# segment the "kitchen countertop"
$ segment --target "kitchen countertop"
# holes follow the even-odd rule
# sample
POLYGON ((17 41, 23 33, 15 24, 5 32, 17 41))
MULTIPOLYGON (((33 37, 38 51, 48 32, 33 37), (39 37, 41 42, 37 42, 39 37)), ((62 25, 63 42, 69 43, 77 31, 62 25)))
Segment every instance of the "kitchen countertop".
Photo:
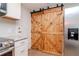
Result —
POLYGON ((29 37, 24 36, 26 37, 22 36, 7 36, 5 37, 0 37, 0 39, 10 39, 15 41, 19 39, 19 40, 25 38, 27 39, 29 37))
POLYGON ((16 37, 9 36, 7 37, 0 37, 1 41, 3 39, 9 39, 14 40, 15 38, 16 37))

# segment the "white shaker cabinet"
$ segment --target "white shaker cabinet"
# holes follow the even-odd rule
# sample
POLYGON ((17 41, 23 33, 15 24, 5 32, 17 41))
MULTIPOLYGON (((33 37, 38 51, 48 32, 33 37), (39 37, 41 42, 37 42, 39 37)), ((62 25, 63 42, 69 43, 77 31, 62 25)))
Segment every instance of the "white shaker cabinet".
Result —
POLYGON ((24 6, 21 6, 21 13, 22 11, 21 15, 21 19, 20 20, 16 20, 16 33, 15 46, 15 54, 14 52, 15 56, 27 56, 28 54, 28 45, 31 45, 29 44, 28 44, 31 39, 31 15, 29 11, 27 11, 27 8, 26 10, 24 6))
POLYGON ((3 15, 4 18, 13 19, 21 19, 21 4, 19 3, 7 3, 7 13, 4 17, 3 15))
POLYGON ((27 56, 28 54, 27 50, 28 52, 27 46, 28 48, 28 44, 26 43, 28 43, 27 39, 23 39, 25 40, 16 41, 15 44, 15 50, 13 51, 15 51, 14 55, 17 56, 27 56))

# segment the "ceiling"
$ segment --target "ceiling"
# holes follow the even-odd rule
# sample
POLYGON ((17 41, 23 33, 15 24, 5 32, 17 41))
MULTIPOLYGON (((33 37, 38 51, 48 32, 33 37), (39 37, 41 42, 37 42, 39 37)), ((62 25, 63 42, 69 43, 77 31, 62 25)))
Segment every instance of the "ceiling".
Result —
MULTIPOLYGON (((39 8, 47 8, 48 6, 51 7, 55 7, 57 3, 24 3, 22 4, 26 9, 27 7, 30 11, 35 10, 39 10, 39 8)), ((69 7, 79 6, 79 3, 64 3, 64 8, 71 8, 69 7)), ((58 5, 61 5, 59 2, 58 5)))

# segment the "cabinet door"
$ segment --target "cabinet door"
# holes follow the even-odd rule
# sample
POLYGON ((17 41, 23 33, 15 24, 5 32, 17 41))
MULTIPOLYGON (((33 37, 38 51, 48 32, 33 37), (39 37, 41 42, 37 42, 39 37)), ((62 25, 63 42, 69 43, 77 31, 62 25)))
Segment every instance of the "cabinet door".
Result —
POLYGON ((18 37, 14 40, 18 40, 22 38, 28 37, 30 30, 28 26, 30 25, 30 21, 29 23, 28 20, 24 19, 22 15, 22 19, 16 21, 16 35, 18 37), (27 24, 27 25, 26 26, 26 24, 27 24))
POLYGON ((28 54, 28 50, 23 46, 21 47, 19 47, 15 48, 15 56, 27 56, 28 54))
POLYGON ((7 14, 3 17, 14 19, 21 19, 21 4, 19 3, 7 3, 7 14))
POLYGON ((15 56, 27 56, 28 54, 28 40, 26 38, 25 40, 21 40, 17 42, 15 42, 15 50, 14 53, 15 51, 15 56))

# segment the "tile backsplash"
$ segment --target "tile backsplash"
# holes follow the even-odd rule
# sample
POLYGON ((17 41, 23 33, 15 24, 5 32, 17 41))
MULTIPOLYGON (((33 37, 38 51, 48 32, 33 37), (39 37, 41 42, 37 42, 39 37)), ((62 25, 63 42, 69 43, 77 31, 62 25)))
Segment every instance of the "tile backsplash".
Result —
POLYGON ((0 16, 0 37, 5 37, 12 36, 16 34, 15 32, 16 28, 15 30, 16 26, 16 22, 17 21, 8 19, 2 18, 0 16))

